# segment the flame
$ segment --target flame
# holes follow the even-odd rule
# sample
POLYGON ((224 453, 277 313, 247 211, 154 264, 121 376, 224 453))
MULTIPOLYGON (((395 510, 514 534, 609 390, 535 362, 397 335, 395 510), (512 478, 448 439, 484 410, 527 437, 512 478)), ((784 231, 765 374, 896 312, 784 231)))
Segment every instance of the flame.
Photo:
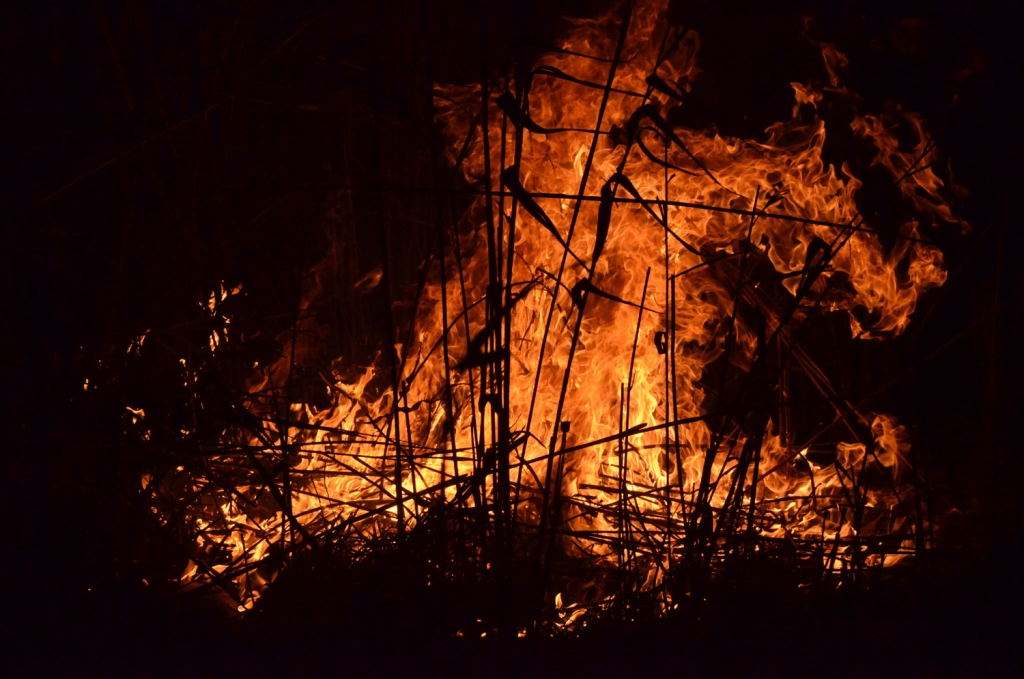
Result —
MULTIPOLYGON (((889 252, 856 208, 859 181, 847 164, 838 169, 822 162, 825 122, 807 114, 823 97, 811 84, 794 83, 793 118, 772 125, 761 143, 665 123, 698 76, 699 36, 667 27, 663 0, 638 2, 625 23, 619 9, 602 19, 577 21, 557 51, 535 63, 527 97, 524 82, 481 87, 437 86, 436 106, 451 161, 480 195, 460 226, 443 261, 432 263, 408 340, 384 350, 371 365, 337 371, 330 381, 331 407, 292 404, 282 413, 275 395, 289 379, 291 344, 276 364, 254 369, 247 408, 262 426, 227 430, 207 470, 189 469, 144 482, 166 515, 184 506, 193 555, 181 583, 215 582, 232 590, 241 610, 249 609, 277 573, 266 558, 328 538, 361 545, 380 535, 412 530, 436 502, 509 508, 524 547, 541 551, 545 534, 560 554, 592 564, 593 572, 630 563, 637 591, 658 591, 698 530, 755 534, 762 544, 789 543, 833 573, 852 565, 889 566, 913 552, 923 521, 909 507, 909 437, 893 416, 860 412, 833 393, 838 419, 865 433, 851 440, 795 445, 779 413, 732 420, 708 391, 723 360, 742 376, 764 370, 766 345, 793 347, 793 360, 824 393, 833 387, 795 340, 800 325, 816 312, 844 313, 855 338, 882 339, 904 331, 922 293, 945 282, 942 254, 924 239, 919 221, 907 221, 889 252), (862 554, 871 536, 895 536, 896 547, 862 554)), ((932 168, 937 152, 916 115, 898 110, 855 118, 851 130, 878 149, 873 163, 886 169, 923 219, 957 223, 932 168), (913 133, 909 147, 895 136, 901 124, 913 133)), ((557 627, 574 625, 588 604, 604 605, 614 593, 595 576, 566 582, 553 598, 557 627)), ((832 87, 847 60, 833 45, 821 45, 832 87)), ((383 278, 378 268, 357 283, 358 292, 370 292, 383 278)), ((231 293, 222 287, 207 302, 211 315, 231 293)), ((228 338, 214 331, 211 351, 228 338)))

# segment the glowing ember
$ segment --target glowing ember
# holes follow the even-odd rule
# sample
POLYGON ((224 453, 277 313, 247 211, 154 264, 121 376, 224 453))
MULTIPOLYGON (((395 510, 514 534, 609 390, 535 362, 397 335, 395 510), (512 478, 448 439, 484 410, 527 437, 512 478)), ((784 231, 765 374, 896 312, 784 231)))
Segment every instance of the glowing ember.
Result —
MULTIPOLYGON (((438 86, 436 104, 452 160, 480 195, 440 263, 433 261, 408 339, 358 371, 335 374, 330 408, 279 404, 295 353, 289 344, 276 364, 255 369, 245 408, 257 424, 229 430, 198 466, 144 481, 165 519, 177 516, 195 554, 181 582, 217 584, 250 609, 292 549, 343 541, 354 551, 380 536, 406 534, 443 506, 474 512, 511 558, 529 560, 550 580, 546 597, 558 626, 574 625, 588 605, 606 605, 624 591, 655 593, 665 607, 680 590, 662 586, 681 563, 713 570, 730 555, 785 546, 826 573, 891 565, 926 544, 911 479, 906 432, 891 416, 864 412, 842 398, 797 340, 808 319, 829 312, 846 314, 854 337, 878 340, 904 331, 921 293, 944 282, 941 253, 924 240, 917 221, 906 222, 888 253, 855 206, 858 178, 821 161, 826 125, 810 112, 823 96, 809 85, 794 83, 794 118, 769 127, 767 142, 752 142, 670 124, 697 75, 697 34, 666 27, 663 2, 651 0, 599 20, 579 21, 557 51, 535 65, 531 80, 480 87, 438 86), (836 421, 808 440, 794 442, 788 415, 787 371, 799 371, 833 407, 836 421), (555 563, 578 563, 573 575, 558 575, 555 563)), ((878 147, 876 159, 924 218, 955 221, 930 165, 936 152, 915 116, 898 112, 854 119, 853 132, 878 147), (898 144, 894 127, 901 121, 917 138, 898 144)), ((834 87, 845 57, 826 44, 822 53, 834 87)), ((231 293, 223 290, 209 298, 210 314, 231 293)), ((382 280, 379 270, 358 284, 368 291, 382 280)), ((210 350, 228 340, 215 332, 210 350)), ((473 558, 492 559, 477 544, 473 558)))

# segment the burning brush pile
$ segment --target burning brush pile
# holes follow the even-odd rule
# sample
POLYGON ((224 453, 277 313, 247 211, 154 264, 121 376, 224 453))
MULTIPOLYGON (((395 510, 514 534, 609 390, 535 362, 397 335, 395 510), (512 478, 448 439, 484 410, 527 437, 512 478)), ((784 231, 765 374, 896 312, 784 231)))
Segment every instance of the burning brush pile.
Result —
MULTIPOLYGON (((897 572, 933 545, 938 527, 924 501, 906 423, 845 396, 834 375, 835 353, 905 331, 921 295, 946 281, 942 254, 927 238, 933 224, 958 224, 935 170, 938 152, 916 115, 894 108, 878 114, 857 113, 857 96, 842 86, 843 53, 820 42, 823 82, 793 83, 792 117, 771 126, 762 142, 685 126, 688 92, 699 77, 699 36, 669 18, 664 1, 645 0, 617 7, 605 18, 577 21, 556 51, 484 85, 435 87, 435 110, 448 161, 474 202, 461 218, 437 225, 437 248, 423 265, 409 320, 393 317, 375 360, 360 366, 338 356, 332 372, 320 372, 316 399, 294 386, 321 328, 316 312, 327 294, 330 256, 306 277, 300 313, 273 363, 249 365, 245 388, 223 397, 232 425, 216 432, 184 430, 172 463, 142 479, 154 514, 175 532, 190 556, 180 587, 215 590, 238 611, 253 609, 281 571, 301 555, 327 552, 356 563, 383 549, 428 543, 430 583, 477 583, 503 592, 516 614, 481 629, 570 630, 608 612, 628 618, 669 612, 713 582, 764 561, 780 560, 806 585, 844 586, 897 572), (864 171, 887 182, 903 211, 883 227, 858 206, 864 171), (831 131, 840 119, 855 155, 841 164, 823 161, 827 112, 831 131)), ((230 301, 242 291, 219 289, 209 300, 212 358, 232 344, 230 301)), ((356 287, 393 295, 392 272, 387 261, 356 287)), ((187 357, 181 363, 186 385, 201 379, 187 357)))

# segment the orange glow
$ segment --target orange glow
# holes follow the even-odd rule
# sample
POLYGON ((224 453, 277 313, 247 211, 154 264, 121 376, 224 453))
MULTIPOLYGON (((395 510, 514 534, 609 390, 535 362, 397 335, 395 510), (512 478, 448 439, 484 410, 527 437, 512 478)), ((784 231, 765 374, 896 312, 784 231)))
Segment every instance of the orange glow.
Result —
MULTIPOLYGON (((517 546, 534 551, 554 529, 554 551, 598 571, 630 563, 636 591, 656 591, 701 531, 711 566, 745 534, 765 544, 786 543, 830 574, 851 566, 891 566, 915 551, 927 521, 915 515, 907 431, 891 416, 860 410, 842 398, 796 340, 801 326, 816 313, 844 314, 855 338, 884 339, 905 331, 921 294, 946 280, 942 256, 917 221, 907 221, 889 253, 856 208, 859 181, 848 166, 836 169, 821 161, 826 125, 798 110, 823 98, 810 84, 793 83, 793 117, 768 128, 766 141, 756 142, 665 124, 698 75, 699 36, 667 30, 662 0, 635 2, 620 51, 621 9, 600 20, 580 20, 555 52, 535 63, 525 106, 514 82, 495 84, 486 97, 486 146, 480 114, 485 98, 480 86, 437 86, 436 113, 447 141, 447 157, 481 195, 451 237, 444 262, 432 262, 407 343, 385 348, 373 364, 336 372, 325 410, 298 403, 281 415, 274 394, 289 379, 290 344, 276 364, 253 369, 248 407, 263 429, 229 429, 202 473, 192 468, 142 483, 156 490, 159 511, 184 510, 183 528, 193 552, 182 585, 218 582, 243 610, 251 608, 277 572, 268 556, 327 538, 361 545, 376 536, 412 530, 439 501, 461 506, 511 507, 517 546), (803 443, 791 440, 780 406, 768 408, 754 386, 740 391, 735 412, 709 392, 721 368, 733 375, 775 374, 772 367, 788 351, 790 364, 830 397, 842 434, 803 443), (886 536, 890 549, 863 552, 865 539, 886 536), (392 359, 399 365, 400 395, 390 388, 392 359), (620 53, 609 93, 605 88, 617 49, 620 53), (868 470, 883 482, 860 483, 868 470), (488 212, 496 241, 488 245, 488 212), (487 299, 492 280, 503 291, 487 299), (522 147, 515 163, 518 123, 522 147)), ((930 164, 936 153, 918 117, 898 111, 855 118, 852 131, 878 148, 877 158, 924 220, 956 222, 930 164), (912 149, 898 144, 893 127, 901 120, 917 135, 912 149)), ((616 594, 599 579, 580 576, 549 592, 558 627, 572 627, 587 607, 606 605, 616 594)), ((833 88, 847 59, 831 45, 821 46, 833 88)), ((357 284, 361 292, 375 289, 383 275, 378 269, 357 284)), ((211 314, 230 292, 222 289, 208 300, 211 314)), ((214 333, 211 351, 227 339, 214 333)))

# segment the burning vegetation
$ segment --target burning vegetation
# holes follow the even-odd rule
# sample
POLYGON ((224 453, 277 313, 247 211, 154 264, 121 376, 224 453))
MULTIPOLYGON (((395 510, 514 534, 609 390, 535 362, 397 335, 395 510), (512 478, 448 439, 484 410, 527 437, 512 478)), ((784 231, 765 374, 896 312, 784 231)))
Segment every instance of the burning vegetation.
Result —
MULTIPOLYGON (((700 597, 710 583, 768 559, 785 563, 805 585, 838 586, 880 578, 931 548, 941 524, 928 509, 905 422, 847 398, 832 376, 830 352, 864 342, 885 342, 905 331, 921 295, 947 280, 941 251, 928 240, 936 223, 965 231, 935 170, 939 153, 918 116, 900 109, 860 113, 856 96, 842 85, 843 54, 821 42, 822 82, 793 82, 792 116, 771 126, 759 142, 686 125, 687 96, 699 76, 699 36, 670 17, 664 2, 624 3, 600 19, 579 20, 552 53, 481 85, 436 85, 435 116, 459 189, 474 201, 458 219, 437 219, 435 247, 423 267, 409 312, 402 312, 387 259, 350 292, 388 296, 389 336, 373 360, 360 365, 343 356, 300 389, 307 358, 324 330, 316 312, 334 284, 331 253, 305 277, 300 310, 273 363, 248 365, 244 391, 227 395, 219 405, 231 425, 218 432, 181 431, 199 444, 142 480, 152 512, 176 533, 191 557, 179 580, 184 589, 214 589, 239 612, 252 609, 294 558, 325 551, 355 563, 399 544, 424 543, 429 584, 480 583, 501 593, 497 616, 459 634, 572 630, 603 614, 628 618, 661 614, 700 597), (826 112, 842 121, 857 158, 825 161, 826 112), (864 211, 864 172, 895 195, 895 214, 864 211)), ((205 302, 211 320, 210 353, 231 348, 231 300, 245 290, 220 288, 205 302)), ((186 386, 198 376, 185 356, 180 365, 186 386)), ((145 429, 145 412, 134 410, 133 425, 145 429)))

